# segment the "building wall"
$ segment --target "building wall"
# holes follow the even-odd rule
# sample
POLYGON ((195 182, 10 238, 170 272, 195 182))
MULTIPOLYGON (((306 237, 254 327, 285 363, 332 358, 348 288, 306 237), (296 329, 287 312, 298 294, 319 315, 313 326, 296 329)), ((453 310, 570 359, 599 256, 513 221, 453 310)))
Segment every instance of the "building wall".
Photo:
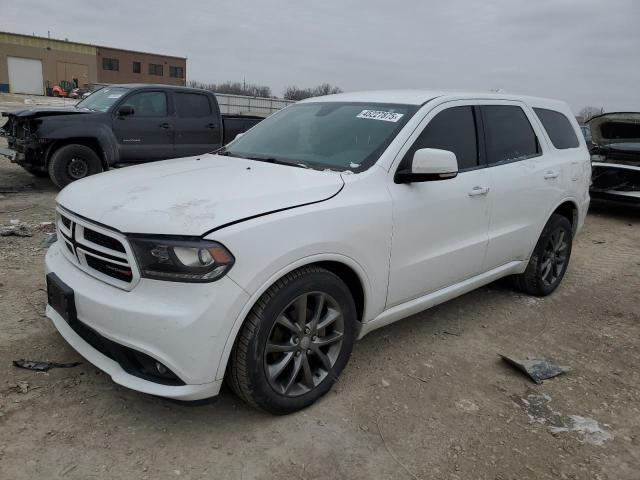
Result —
POLYGON ((74 78, 78 78, 79 87, 97 82, 96 55, 96 47, 64 41, 6 33, 0 32, 0 91, 8 91, 9 75, 7 64, 7 57, 16 57, 38 59, 42 61, 43 77, 43 92, 47 88, 59 83, 64 80, 70 81, 74 78))
POLYGON ((174 85, 185 85, 186 77, 186 59, 177 57, 167 56, 138 52, 101 47, 96 47, 97 63, 97 71, 98 83, 150 83, 174 85), (118 59, 118 71, 104 69, 103 59, 118 59), (162 75, 154 75, 149 73, 149 64, 162 65, 162 75), (182 69, 183 78, 170 77, 170 67, 178 67, 182 69), (141 66, 140 73, 134 73, 133 68, 133 62, 140 62, 141 66))

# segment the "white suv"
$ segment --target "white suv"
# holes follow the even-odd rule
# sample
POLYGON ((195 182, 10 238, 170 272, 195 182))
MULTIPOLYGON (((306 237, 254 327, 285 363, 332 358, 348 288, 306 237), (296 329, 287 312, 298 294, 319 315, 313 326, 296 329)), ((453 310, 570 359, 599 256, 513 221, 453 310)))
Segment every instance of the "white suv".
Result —
POLYGON ((500 94, 457 94, 427 91, 390 91, 343 94, 311 99, 283 109, 216 153, 108 172, 73 183, 59 194, 57 216, 58 239, 46 256, 49 305, 46 312, 61 334, 77 351, 120 384, 146 393, 183 400, 197 400, 217 395, 224 378, 247 403, 274 413, 288 413, 309 405, 330 389, 349 359, 355 341, 371 331, 503 277, 511 275, 522 292, 546 296, 559 285, 569 262, 573 237, 581 227, 589 205, 590 158, 578 125, 565 102, 500 94))

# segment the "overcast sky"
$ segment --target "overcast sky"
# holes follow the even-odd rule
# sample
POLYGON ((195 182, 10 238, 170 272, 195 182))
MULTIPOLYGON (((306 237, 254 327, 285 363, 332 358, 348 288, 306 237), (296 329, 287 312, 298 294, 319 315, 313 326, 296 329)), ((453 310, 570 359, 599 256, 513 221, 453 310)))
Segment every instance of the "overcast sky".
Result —
POLYGON ((234 1, 190 0, 176 1, 114 0, 107 2, 80 1, 0 0, 0 30, 46 36, 49 29, 52 37, 116 47, 187 56, 187 78, 207 82, 235 80, 267 85, 279 96, 287 85, 306 87, 328 82, 346 91, 405 88, 433 88, 483 90, 500 88, 508 92, 554 97, 566 100, 576 112, 585 105, 603 106, 607 110, 640 110, 640 0, 455 0, 435 1, 413 0, 252 0, 234 1))

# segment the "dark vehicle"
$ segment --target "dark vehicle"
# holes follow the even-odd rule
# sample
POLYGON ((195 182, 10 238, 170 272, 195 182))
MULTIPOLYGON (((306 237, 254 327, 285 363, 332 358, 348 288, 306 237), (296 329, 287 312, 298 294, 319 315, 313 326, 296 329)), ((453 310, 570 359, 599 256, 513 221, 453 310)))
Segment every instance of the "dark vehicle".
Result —
POLYGON ((145 162, 196 155, 216 150, 260 121, 261 117, 221 115, 215 94, 204 90, 160 85, 130 85, 105 86, 70 108, 40 108, 2 113, 9 119, 0 132, 8 141, 8 149, 0 149, 0 153, 36 176, 49 176, 57 186, 62 187, 74 181, 110 168, 145 162))
POLYGON ((591 134, 592 183, 589 194, 594 198, 599 198, 636 203, 640 203, 640 113, 629 112, 627 113, 607 113, 593 118, 588 122, 591 134))

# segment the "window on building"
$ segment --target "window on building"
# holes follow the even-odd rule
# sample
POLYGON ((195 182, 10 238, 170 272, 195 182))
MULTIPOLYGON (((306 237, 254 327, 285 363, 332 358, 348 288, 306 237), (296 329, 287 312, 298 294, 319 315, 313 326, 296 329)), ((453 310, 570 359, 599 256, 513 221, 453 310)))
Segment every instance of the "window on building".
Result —
POLYGON ((141 62, 134 61, 132 65, 132 69, 133 73, 141 73, 141 62))
POLYGON ((575 148, 579 146, 579 142, 574 130, 566 116, 559 112, 553 110, 538 108, 533 109, 541 121, 554 146, 558 149, 564 149, 575 148))
POLYGON ((102 60, 103 70, 118 71, 119 71, 119 61, 118 59, 108 58, 104 58, 104 56, 102 60))
POLYGON ((175 105, 177 116, 181 118, 199 118, 211 116, 211 108, 208 97, 206 95, 189 93, 175 92, 175 105))
POLYGON ((539 155, 541 152, 536 135, 524 111, 518 106, 497 105, 481 106, 486 140, 487 161, 490 165, 502 162, 520 160, 539 155))
POLYGON ((170 77, 177 78, 184 78, 184 68, 182 67, 174 66, 170 66, 169 75, 170 77))
POLYGON ((163 65, 159 64, 151 64, 150 62, 149 67, 149 74, 152 75, 163 76, 163 65))
POLYGON ((165 93, 152 91, 153 92, 141 92, 128 97, 121 106, 131 106, 134 110, 133 115, 137 117, 163 117, 167 116, 167 98, 165 93))
POLYGON ((475 121, 473 106, 461 106, 446 109, 439 113, 429 122, 405 157, 401 168, 408 168, 416 150, 424 148, 430 148, 446 150, 455 153, 460 171, 477 167, 479 163, 475 121))

